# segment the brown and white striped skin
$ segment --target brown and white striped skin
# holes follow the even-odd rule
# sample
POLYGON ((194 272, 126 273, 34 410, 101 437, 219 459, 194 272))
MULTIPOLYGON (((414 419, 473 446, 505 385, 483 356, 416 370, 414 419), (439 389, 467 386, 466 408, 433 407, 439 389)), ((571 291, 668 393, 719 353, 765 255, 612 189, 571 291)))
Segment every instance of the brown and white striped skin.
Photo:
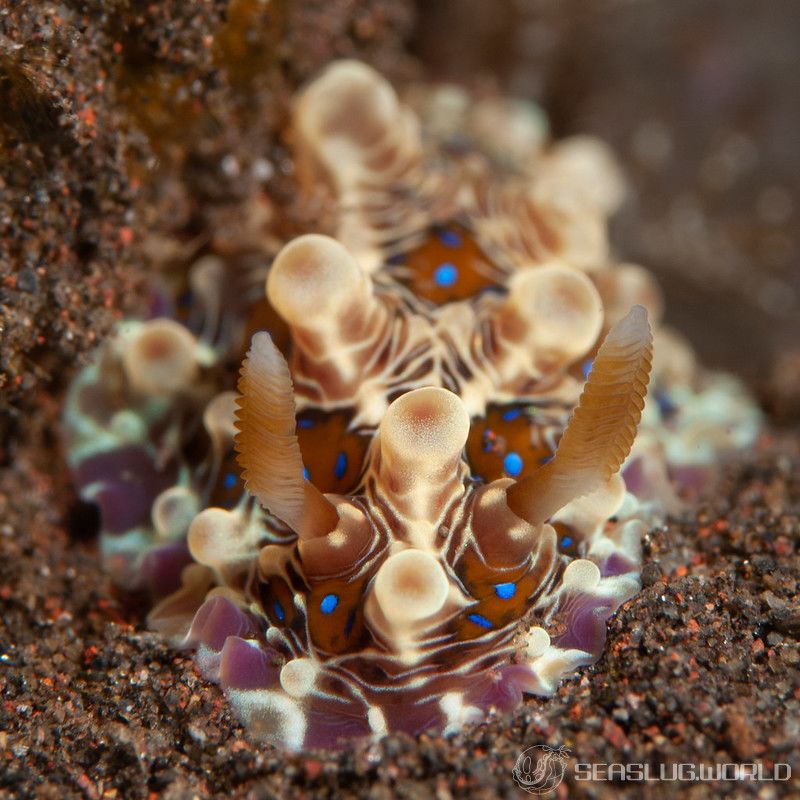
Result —
MULTIPOLYGON (((470 414, 456 394, 433 385, 409 389, 390 405, 376 430, 359 488, 351 496, 323 496, 303 478, 297 438, 290 423, 295 401, 285 364, 265 334, 257 334, 241 372, 237 446, 246 486, 264 507, 298 531, 296 544, 264 547, 243 598, 261 608, 270 625, 268 642, 286 662, 280 674, 282 708, 293 708, 294 729, 303 727, 303 742, 316 741, 307 727, 315 714, 334 714, 326 704, 333 698, 351 712, 359 708, 368 724, 382 726, 405 704, 432 708, 446 696, 456 709, 478 715, 482 700, 464 704, 472 686, 495 676, 484 688, 486 698, 505 665, 521 669, 528 649, 523 633, 532 616, 543 623, 557 613, 560 598, 588 586, 590 595, 604 582, 593 560, 582 570, 563 571, 569 560, 559 554, 555 531, 546 519, 584 495, 602 490, 616 472, 630 447, 643 401, 650 361, 651 334, 641 307, 616 327, 598 352, 582 400, 554 458, 538 480, 479 482, 472 478, 463 454, 470 427, 470 414), (605 427, 596 419, 597 404, 617 400, 620 409, 605 427)), ((541 646, 542 634, 533 635, 541 652, 530 664, 542 663, 549 668, 539 677, 531 666, 519 686, 545 691, 555 662, 558 670, 590 657, 591 649, 564 648, 561 659, 553 657, 558 645, 541 646)), ((636 579, 608 576, 604 581, 614 608, 636 579)), ((433 718, 446 725, 458 724, 440 707, 433 718)), ((209 563, 195 537, 192 548, 198 561, 209 563)))

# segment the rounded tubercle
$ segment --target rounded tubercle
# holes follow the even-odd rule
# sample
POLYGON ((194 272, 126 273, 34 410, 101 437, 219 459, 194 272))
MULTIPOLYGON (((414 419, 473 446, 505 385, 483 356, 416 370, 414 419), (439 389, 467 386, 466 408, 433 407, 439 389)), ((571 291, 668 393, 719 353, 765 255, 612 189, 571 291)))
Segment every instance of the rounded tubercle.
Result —
POLYGON ((431 553, 412 548, 395 553, 384 561, 375 578, 373 589, 375 599, 383 616, 394 625, 414 625, 432 617, 443 608, 448 596, 449 582, 443 567, 431 553))
POLYGON ((128 380, 135 391, 155 395, 172 395, 188 389, 197 376, 196 342, 193 336, 183 325, 167 318, 157 318, 141 324, 125 343, 122 358, 123 367, 128 380))
MULTIPOLYGON (((407 519, 435 523, 445 509, 464 489, 463 479, 465 470, 462 453, 469 434, 470 420, 464 405, 458 396, 442 388, 425 387, 404 394, 392 403, 381 422, 378 435, 377 488, 383 496, 389 498, 396 510, 407 519)), ((424 535, 429 538, 436 533, 431 529, 424 535)))
POLYGON ((340 138, 352 141, 355 146, 366 148, 380 140, 397 120, 399 105, 393 88, 382 76, 369 66, 355 60, 340 60, 330 65, 301 95, 295 118, 302 135, 311 146, 319 148, 325 140, 340 138))
POLYGON ((508 297, 500 310, 498 318, 498 331, 502 338, 512 343, 524 343, 526 353, 532 353, 537 362, 546 364, 551 361, 559 365, 564 365, 586 353, 596 341, 603 325, 603 306, 599 293, 590 279, 582 272, 566 265, 554 263, 526 269, 517 274, 511 284, 508 297))
POLYGON ((331 327, 332 317, 368 300, 371 293, 371 286, 367 276, 347 249, 333 238, 317 234, 308 234, 294 239, 281 250, 272 265, 267 280, 267 294, 270 302, 278 312, 290 325, 313 330, 331 327))
POLYGON ((425 387, 405 393, 391 404, 380 426, 380 444, 381 456, 393 465, 402 466, 407 470, 415 469, 424 474, 431 474, 460 456, 469 434, 470 421, 468 413, 458 396, 447 390, 435 387, 425 387))

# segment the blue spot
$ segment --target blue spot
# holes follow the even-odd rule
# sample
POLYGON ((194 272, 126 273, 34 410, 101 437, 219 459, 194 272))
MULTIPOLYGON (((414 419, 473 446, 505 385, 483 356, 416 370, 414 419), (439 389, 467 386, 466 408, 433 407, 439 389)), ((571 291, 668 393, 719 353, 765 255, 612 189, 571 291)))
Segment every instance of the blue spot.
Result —
POLYGON ((512 451, 505 456, 503 462, 504 469, 510 477, 516 477, 522 471, 524 464, 523 460, 517 453, 512 451))
POLYGON ((344 452, 340 452, 337 457, 334 469, 334 474, 336 479, 340 479, 346 474, 348 463, 346 454, 344 452))
POLYGON ((463 244, 461 236, 455 231, 446 229, 439 232, 439 239, 445 246, 454 248, 459 247, 463 244))
POLYGON ((307 429, 313 427, 315 423, 313 419, 306 418, 302 418, 297 420, 297 426, 302 429, 307 429))
POLYGON ((548 463, 552 460, 554 456, 550 456, 542 457, 539 461, 540 464, 543 465, 548 463))
POLYGON ((304 467, 303 469, 303 473, 304 479, 309 480, 310 478, 310 474, 308 468, 304 467))
POLYGON ((506 600, 511 598, 515 595, 516 589, 516 583, 511 582, 496 584, 495 587, 495 594, 501 599, 506 600))
POLYGON ((517 408, 506 411, 503 414, 502 419, 505 421, 512 421, 520 416, 521 410, 517 408))
POLYGON ((339 599, 337 595, 333 594, 327 594, 322 600, 320 604, 320 609, 323 614, 330 614, 335 610, 339 603, 339 599))
POLYGON ((665 419, 671 417, 677 411, 677 407, 671 400, 668 394, 663 391, 659 390, 655 392, 655 397, 661 416, 665 419))
POLYGON ((447 262, 437 267, 434 273, 434 279, 437 285, 444 288, 452 287, 457 281, 459 276, 457 267, 451 263, 447 262))
POLYGON ((588 379, 593 367, 593 359, 589 359, 583 363, 582 367, 582 371, 584 379, 588 379))
POLYGON ((571 546, 573 542, 572 538, 567 536, 562 539, 561 543, 561 547, 566 549, 570 547, 571 546))
POLYGON ((227 490, 231 490, 236 486, 237 482, 237 476, 233 473, 228 473, 224 476, 223 483, 223 487, 227 490))
POLYGON ((279 601, 276 600, 273 605, 273 610, 279 621, 284 621, 285 617, 285 613, 283 608, 279 601))
POLYGON ((355 619, 355 614, 354 610, 350 612, 344 630, 344 634, 346 638, 349 637, 353 627, 355 619))
POLYGON ((476 613, 468 615, 468 620, 481 627, 489 629, 493 627, 493 624, 485 617, 476 613))

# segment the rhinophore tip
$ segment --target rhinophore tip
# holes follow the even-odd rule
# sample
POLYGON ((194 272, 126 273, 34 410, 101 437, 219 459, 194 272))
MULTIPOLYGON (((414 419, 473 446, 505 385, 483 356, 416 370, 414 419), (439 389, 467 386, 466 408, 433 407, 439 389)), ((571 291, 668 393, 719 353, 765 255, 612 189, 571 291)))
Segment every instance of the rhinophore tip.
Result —
POLYGON ((303 538, 326 535, 337 526, 338 515, 333 505, 304 477, 302 458, 296 432, 295 408, 291 377, 285 360, 266 333, 256 333, 252 340, 251 347, 243 364, 239 385, 240 398, 236 424, 238 429, 235 444, 246 487, 266 509, 285 522, 303 538))
POLYGON ((635 305, 627 316, 611 329, 598 352, 578 405, 565 430, 553 460, 533 474, 509 488, 507 494, 508 504, 513 512, 534 525, 541 524, 570 501, 597 489, 617 472, 630 452, 644 405, 652 359, 652 336, 645 309, 635 305))

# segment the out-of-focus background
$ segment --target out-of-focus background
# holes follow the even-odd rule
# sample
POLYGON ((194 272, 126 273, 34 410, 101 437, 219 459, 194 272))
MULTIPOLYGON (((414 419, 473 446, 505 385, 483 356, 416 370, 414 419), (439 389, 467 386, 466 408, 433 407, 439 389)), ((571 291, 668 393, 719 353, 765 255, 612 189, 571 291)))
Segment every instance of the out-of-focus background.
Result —
MULTIPOLYGON (((725 0, 685 0, 626 2, 619 0, 451 0, 419 4, 414 46, 428 79, 493 83, 514 94, 538 100, 548 113, 556 136, 591 132, 611 144, 630 179, 631 197, 614 222, 612 240, 620 256, 647 265, 659 278, 667 296, 667 319, 688 334, 705 362, 737 372, 756 385, 788 377, 792 359, 782 355, 793 350, 800 358, 800 4, 792 0, 725 0)), ((800 383, 800 372, 795 365, 794 380, 800 383)))

